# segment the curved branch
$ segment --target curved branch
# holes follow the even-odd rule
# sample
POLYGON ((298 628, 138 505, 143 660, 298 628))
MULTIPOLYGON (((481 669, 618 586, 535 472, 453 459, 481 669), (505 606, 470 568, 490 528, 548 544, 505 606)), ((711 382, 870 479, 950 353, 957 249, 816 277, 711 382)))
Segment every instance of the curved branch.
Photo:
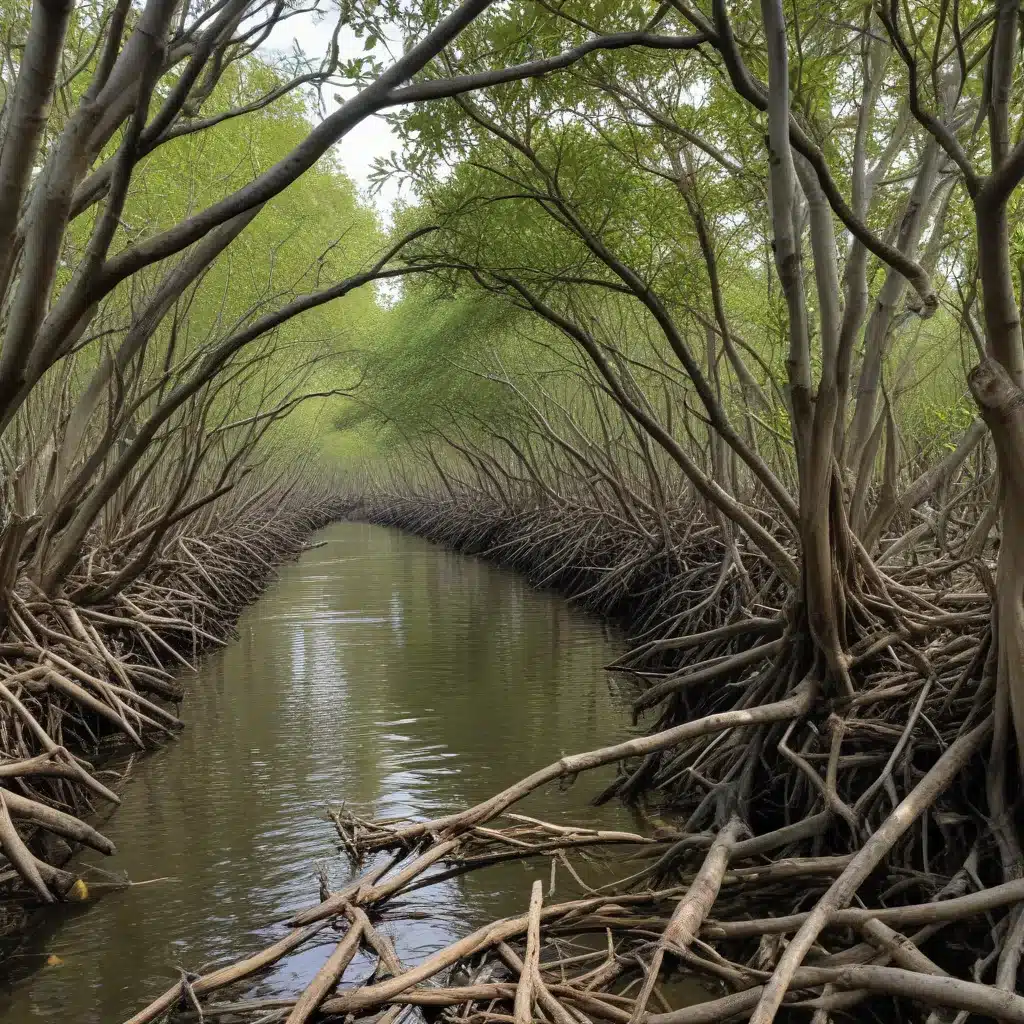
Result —
POLYGON ((454 96, 496 85, 538 77, 566 68, 594 52, 637 47, 664 50, 683 50, 694 49, 709 39, 704 32, 686 36, 668 36, 647 32, 623 32, 596 36, 575 47, 560 54, 494 70, 419 83, 391 90, 386 105, 398 105, 454 96))
POLYGON ((884 4, 877 5, 878 13, 893 44, 907 68, 910 110, 917 121, 931 134, 960 169, 968 192, 973 197, 981 186, 979 176, 956 137, 936 116, 923 108, 920 102, 917 61, 911 52, 899 28, 899 8, 895 0, 891 0, 888 13, 884 4))
POLYGON ((275 312, 259 318, 246 328, 221 341, 207 354, 191 377, 174 388, 160 403, 148 419, 139 429, 135 438, 115 460, 104 478, 100 480, 79 505, 74 516, 55 545, 53 557, 43 577, 43 588, 50 592, 60 585, 75 563, 81 543, 98 514, 142 457, 159 430, 181 406, 195 395, 215 377, 235 354, 249 344, 301 313, 339 298, 372 281, 436 269, 432 266, 407 266, 385 269, 390 261, 405 245, 437 228, 425 227, 410 233, 393 246, 369 270, 346 279, 329 288, 300 297, 275 312))
POLYGON ((631 399, 618 377, 613 371, 593 338, 576 324, 556 312, 517 280, 492 274, 495 279, 515 291, 532 310, 559 329, 583 348, 609 386, 616 402, 656 441, 677 464, 705 500, 712 504, 744 531, 761 550, 784 579, 794 584, 800 576, 796 565, 781 544, 714 480, 707 477, 685 451, 649 412, 631 399))

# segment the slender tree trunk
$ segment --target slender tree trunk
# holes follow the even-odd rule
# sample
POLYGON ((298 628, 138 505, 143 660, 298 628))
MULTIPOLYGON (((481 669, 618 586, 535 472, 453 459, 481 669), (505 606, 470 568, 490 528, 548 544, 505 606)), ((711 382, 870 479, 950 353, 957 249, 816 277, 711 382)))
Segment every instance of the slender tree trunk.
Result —
POLYGON ((840 683, 850 692, 844 622, 846 605, 841 577, 837 569, 837 533, 845 528, 845 519, 838 521, 832 469, 834 428, 837 412, 838 341, 840 328, 838 272, 830 209, 813 175, 807 173, 807 214, 815 263, 822 342, 822 370, 817 397, 812 394, 809 323, 801 262, 801 233, 797 227, 798 199, 797 171, 789 138, 789 90, 786 28, 780 0, 761 0, 769 60, 769 96, 768 105, 771 201, 776 266, 787 304, 790 342, 788 362, 792 426, 798 465, 801 551, 801 583, 800 608, 827 671, 821 674, 827 690, 840 683))
POLYGON ((1024 775, 1024 391, 1024 350, 1019 309, 1013 283, 1009 244, 1009 228, 1005 201, 990 204, 982 195, 975 203, 979 272, 982 288, 987 356, 969 376, 972 393, 992 434, 1000 476, 1001 523, 997 569, 995 620, 997 635, 997 688, 1005 706, 1009 707, 1017 740, 1019 764, 1024 775))
MULTIPOLYGON (((890 337, 893 316, 907 289, 906 278, 890 267, 876 299, 875 306, 865 331, 864 344, 864 359, 858 380, 856 409, 849 432, 846 459, 847 466, 856 469, 874 425, 883 363, 890 337)), ((913 259, 926 221, 926 216, 933 193, 939 158, 939 146, 933 139, 926 147, 914 185, 908 198, 899 229, 897 246, 900 250, 913 259)))
POLYGON ((1001 364, 989 358, 975 368, 970 377, 971 390, 991 431, 997 455, 1002 484, 1002 527, 997 567, 996 621, 998 630, 997 690, 1005 696, 1012 717, 1021 769, 1024 773, 1024 393, 1001 364))

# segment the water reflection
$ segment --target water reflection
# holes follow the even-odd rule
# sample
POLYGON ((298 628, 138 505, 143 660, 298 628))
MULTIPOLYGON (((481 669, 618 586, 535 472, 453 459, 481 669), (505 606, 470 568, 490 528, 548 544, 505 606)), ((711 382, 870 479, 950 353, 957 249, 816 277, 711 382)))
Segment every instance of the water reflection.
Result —
MULTIPOLYGON (((321 533, 327 545, 307 552, 241 620, 239 641, 206 660, 183 712, 189 726, 181 739, 138 764, 124 791, 124 805, 104 827, 121 852, 95 862, 138 880, 172 875, 175 880, 112 894, 79 911, 57 910, 15 959, 0 1011, 0 1022, 68 1020, 114 1024, 177 977, 178 965, 194 971, 226 962, 275 940, 283 917, 317 899, 316 865, 323 862, 334 885, 349 877, 324 808, 345 801, 372 816, 433 815, 478 800, 565 752, 597 746, 623 736, 625 717, 602 668, 615 654, 603 626, 552 597, 535 593, 515 576, 392 531, 356 524, 338 524, 321 533), (62 965, 35 969, 52 953, 62 965)), ((523 909, 531 878, 544 867, 512 864, 415 893, 405 904, 410 911, 430 909, 432 917, 389 925, 400 955, 409 962, 462 933, 480 917, 523 909)), ((624 811, 614 806, 594 810, 586 803, 604 779, 590 779, 577 790, 533 794, 523 810, 553 819, 628 824, 624 811)), ((329 951, 326 945, 299 952, 258 984, 260 995, 277 993, 310 978, 329 951)))

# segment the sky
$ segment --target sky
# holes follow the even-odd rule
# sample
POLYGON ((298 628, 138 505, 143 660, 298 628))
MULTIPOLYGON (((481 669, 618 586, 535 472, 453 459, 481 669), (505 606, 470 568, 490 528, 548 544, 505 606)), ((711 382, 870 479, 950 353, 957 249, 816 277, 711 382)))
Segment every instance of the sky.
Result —
MULTIPOLYGON (((369 174, 376 158, 389 156, 392 151, 398 148, 398 141, 385 121, 379 117, 371 117, 364 120, 334 147, 335 154, 361 193, 377 210, 385 224, 390 223, 390 210, 399 193, 396 183, 388 182, 375 197, 367 194, 369 174)), ((296 40, 307 56, 318 60, 325 52, 334 26, 329 18, 316 23, 311 14, 299 14, 285 21, 274 29, 262 49, 291 52, 296 40)), ((343 60, 365 54, 364 40, 356 38, 350 29, 345 28, 338 39, 343 60)), ((329 104, 328 114, 338 106, 332 99, 336 93, 347 97, 353 90, 332 89, 324 94, 329 104)), ((318 118, 317 112, 311 111, 312 116, 318 118)))

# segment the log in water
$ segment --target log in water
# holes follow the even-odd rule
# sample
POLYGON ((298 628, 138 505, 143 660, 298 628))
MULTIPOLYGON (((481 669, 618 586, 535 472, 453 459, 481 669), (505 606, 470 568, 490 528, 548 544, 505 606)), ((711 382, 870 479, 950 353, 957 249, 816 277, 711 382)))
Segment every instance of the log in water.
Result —
MULTIPOLYGON (((535 592, 514 575, 391 530, 344 522, 314 538, 327 544, 306 552, 240 620, 238 642, 203 661, 182 712, 188 726, 181 739, 137 763, 124 790, 124 804, 103 827, 120 851, 112 859, 89 855, 82 860, 140 881, 170 875, 173 880, 108 894, 79 909, 55 908, 9 963, 0 1010, 1 1022, 73 1020, 78 1024, 115 1024, 179 977, 178 967, 200 972, 261 948, 278 936, 270 924, 317 900, 317 864, 325 866, 333 889, 350 878, 327 808, 343 803, 370 816, 433 816, 478 801, 564 752, 593 748, 623 736, 627 713, 603 667, 619 652, 603 625, 556 598, 535 592)), ((431 914, 386 926, 404 962, 414 962, 486 918, 523 911, 532 880, 547 865, 512 863, 423 890, 405 909, 431 914)), ((596 788, 590 781, 578 791, 537 793, 522 809, 545 818, 620 827, 633 824, 624 808, 587 806, 596 788)), ((260 996, 293 991, 313 976, 336 942, 329 934, 322 944, 285 959, 255 986, 260 996)))

